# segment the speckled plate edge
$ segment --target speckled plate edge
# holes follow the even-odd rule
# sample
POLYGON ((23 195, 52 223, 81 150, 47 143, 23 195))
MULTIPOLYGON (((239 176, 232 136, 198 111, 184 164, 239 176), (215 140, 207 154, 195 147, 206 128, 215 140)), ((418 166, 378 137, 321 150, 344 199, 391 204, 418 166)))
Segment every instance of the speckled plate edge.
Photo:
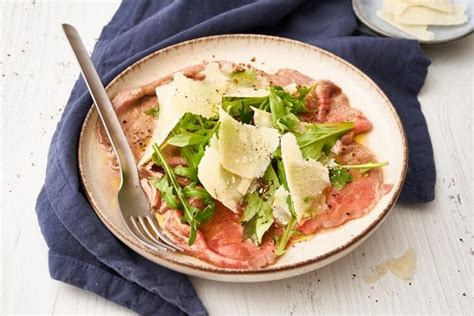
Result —
POLYGON ((152 53, 128 67, 109 83, 106 88, 108 90, 123 76, 146 60, 166 51, 170 51, 188 45, 192 45, 203 42, 229 38, 233 39, 237 38, 242 39, 250 38, 260 40, 268 40, 282 42, 292 45, 302 46, 302 48, 313 50, 337 61, 369 83, 382 98, 396 121, 403 143, 403 154, 402 171, 398 180, 393 187, 395 191, 391 199, 380 215, 360 234, 355 236, 348 242, 328 253, 292 265, 280 267, 270 267, 263 270, 248 270, 226 269, 214 267, 210 268, 192 264, 186 264, 172 259, 163 253, 151 251, 129 237, 125 235, 102 215, 85 178, 85 172, 82 160, 83 137, 89 121, 95 110, 92 106, 89 111, 83 124, 80 136, 78 152, 79 169, 84 190, 88 199, 99 218, 114 235, 134 250, 149 259, 176 271, 213 280, 235 282, 257 282, 275 280, 290 277, 314 270, 338 259, 353 250, 375 231, 387 216, 395 203, 401 191, 407 169, 408 150, 406 137, 400 120, 392 104, 382 91, 367 75, 351 64, 337 56, 320 48, 294 40, 271 36, 251 34, 231 34, 205 37, 183 42, 152 53))
MULTIPOLYGON (((355 14, 359 21, 360 21, 367 27, 372 31, 379 35, 382 35, 388 37, 402 39, 416 40, 417 39, 407 36, 402 38, 400 35, 386 31, 382 29, 371 23, 365 18, 361 11, 360 4, 360 0, 352 0, 352 7, 355 14)), ((468 36, 474 32, 474 24, 469 31, 463 34, 447 39, 439 40, 435 40, 437 39, 426 41, 422 40, 418 40, 419 43, 428 45, 435 44, 443 44, 458 40, 468 36)))

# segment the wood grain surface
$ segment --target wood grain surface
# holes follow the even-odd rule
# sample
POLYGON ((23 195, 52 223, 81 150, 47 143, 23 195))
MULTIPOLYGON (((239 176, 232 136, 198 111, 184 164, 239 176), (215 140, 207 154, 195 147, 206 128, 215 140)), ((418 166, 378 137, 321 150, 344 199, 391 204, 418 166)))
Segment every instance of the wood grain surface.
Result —
MULTIPOLYGON (((299 277, 262 284, 242 284, 220 283, 194 278, 192 282, 211 315, 302 315, 336 313, 381 313, 473 314, 473 280, 474 238, 473 229, 473 111, 474 35, 453 43, 422 48, 432 60, 427 81, 419 96, 429 127, 433 143, 437 168, 436 201, 422 205, 398 205, 376 233, 352 253, 325 268, 299 277), (412 281, 404 281, 389 273, 375 283, 367 284, 363 277, 384 260, 402 255, 410 246, 417 254, 417 267, 412 281)), ((79 29, 88 49, 92 48, 102 29, 119 5, 117 1, 94 2, 90 1, 1 1, 0 6, 1 22, 0 89, 1 111, 1 177, 2 187, 0 201, 2 216, 1 234, 2 256, 0 303, 2 314, 36 313, 47 314, 78 314, 119 315, 133 313, 96 295, 50 279, 47 264, 47 248, 38 226, 34 209, 36 197, 44 180, 48 146, 73 84, 79 73, 60 28, 62 22, 71 23, 79 29)))

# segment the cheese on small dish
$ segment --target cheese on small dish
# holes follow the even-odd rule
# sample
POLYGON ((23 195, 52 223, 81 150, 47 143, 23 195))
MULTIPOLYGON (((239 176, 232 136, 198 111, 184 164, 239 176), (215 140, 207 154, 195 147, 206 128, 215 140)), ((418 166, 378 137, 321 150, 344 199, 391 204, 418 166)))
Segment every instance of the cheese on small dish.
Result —
POLYGON ((252 125, 240 123, 222 109, 219 110, 220 125, 218 135, 218 145, 220 157, 220 161, 223 167, 229 171, 242 177, 251 179, 258 178, 263 176, 271 160, 271 154, 278 148, 280 135, 276 129, 272 128, 257 127, 252 125))
POLYGON ((324 190, 330 185, 329 172, 327 168, 318 161, 311 159, 305 160, 297 143, 295 136, 291 133, 287 133, 281 137, 281 146, 282 158, 288 185, 289 192, 296 212, 298 222, 307 217, 317 215, 323 212, 326 207, 324 190))
POLYGON ((427 30, 427 25, 407 25, 396 22, 392 14, 387 12, 383 10, 377 11, 377 16, 386 22, 406 33, 414 37, 414 38, 426 41, 434 39, 434 33, 427 30))
POLYGON ((389 13, 396 15, 402 14, 405 10, 412 7, 417 8, 424 8, 434 12, 450 14, 453 13, 455 7, 451 0, 397 0, 383 0, 383 10, 389 13))
POLYGON ((220 162, 220 156, 216 137, 213 137, 205 151, 203 156, 198 166, 198 179, 209 194, 215 199, 221 202, 225 206, 234 212, 237 212, 238 205, 248 190, 252 181, 252 179, 243 178, 223 168, 220 162))
POLYGON ((426 41, 433 40, 436 35, 432 32, 428 31, 428 25, 446 26, 464 24, 468 19, 466 13, 467 5, 461 4, 455 4, 450 0, 384 0, 382 9, 376 15, 386 22, 406 33, 420 40, 426 41))
POLYGON ((457 25, 465 23, 467 21, 467 17, 465 14, 467 7, 466 5, 454 5, 453 12, 449 13, 443 12, 425 7, 419 6, 410 6, 403 11, 399 14, 394 14, 394 18, 397 23, 413 25, 457 25))
POLYGON ((453 4, 451 0, 434 0, 436 1, 430 0, 401 0, 400 2, 413 5, 422 6, 429 8, 447 13, 449 13, 453 12, 453 4))
POLYGON ((395 15, 401 14, 406 9, 412 5, 409 3, 404 2, 400 0, 384 0, 383 3, 383 11, 390 14, 395 15))
POLYGON ((288 201, 287 199, 289 194, 283 186, 280 186, 275 192, 274 196, 274 200, 272 206, 272 215, 279 223, 283 225, 287 225, 291 217, 291 214, 288 205, 288 201))

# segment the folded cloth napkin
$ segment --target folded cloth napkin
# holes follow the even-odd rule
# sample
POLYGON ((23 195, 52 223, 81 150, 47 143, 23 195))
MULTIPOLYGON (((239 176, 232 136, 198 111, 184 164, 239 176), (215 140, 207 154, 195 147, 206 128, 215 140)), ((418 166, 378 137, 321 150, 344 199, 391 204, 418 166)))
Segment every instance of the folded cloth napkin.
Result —
MULTIPOLYGON (((105 85, 127 66, 152 52, 172 44, 197 37, 228 33, 260 33, 284 36, 313 44, 333 52, 356 65, 378 83, 394 104, 402 120, 407 134, 410 152, 408 175, 400 198, 407 202, 428 202, 434 198, 435 171, 431 144, 426 124, 417 99, 417 94, 424 82, 430 62, 424 55, 416 41, 377 38, 356 34, 357 23, 349 1, 311 1, 295 0, 290 1, 248 0, 216 1, 124 1, 103 31, 94 49, 93 60, 105 85)), ((92 210, 83 193, 77 169, 77 148, 80 129, 92 101, 81 78, 75 85, 51 143, 48 158, 46 180, 38 198, 36 209, 40 226, 49 248, 49 269, 53 278, 93 292, 142 314, 171 315, 203 315, 208 314, 186 277, 150 262, 126 247, 109 232, 92 210)))

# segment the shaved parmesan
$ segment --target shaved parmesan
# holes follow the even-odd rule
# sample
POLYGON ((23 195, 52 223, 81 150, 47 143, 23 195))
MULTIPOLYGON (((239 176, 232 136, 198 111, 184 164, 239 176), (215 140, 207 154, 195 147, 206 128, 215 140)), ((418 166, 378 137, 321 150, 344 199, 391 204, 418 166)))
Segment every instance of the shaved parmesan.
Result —
POLYGON ((140 166, 146 164, 150 159, 153 153, 152 145, 156 143, 160 145, 167 137, 174 127, 179 121, 182 116, 182 113, 173 110, 168 106, 164 105, 169 103, 170 96, 172 93, 172 89, 174 88, 172 84, 169 84, 156 88, 156 93, 157 93, 160 106, 159 118, 155 122, 155 126, 152 137, 146 148, 144 153, 141 159, 138 164, 140 166))
POLYGON ((465 23, 467 21, 467 17, 465 14, 467 7, 466 5, 454 5, 454 10, 450 13, 443 12, 420 6, 410 6, 403 11, 399 14, 394 14, 394 18, 397 23, 416 25, 457 25, 465 23))
POLYGON ((287 197, 288 199, 289 194, 282 185, 275 191, 274 198, 272 208, 272 212, 273 216, 280 224, 287 225, 291 217, 291 214, 288 206, 288 202, 287 197))
POLYGON ((298 85, 294 82, 291 83, 283 87, 283 90, 291 94, 296 93, 298 90, 298 85))
POLYGON ((307 217, 317 215, 323 212, 326 207, 324 190, 330 185, 329 174, 329 170, 319 162, 311 159, 307 160, 304 159, 295 137, 292 133, 287 133, 281 137, 281 146, 282 158, 289 189, 297 217, 298 222, 307 217))
POLYGON ((252 179, 243 178, 223 168, 220 162, 220 157, 217 143, 217 139, 213 136, 198 166, 198 179, 209 194, 234 212, 237 212, 238 204, 249 189, 252 179))
POLYGON ((253 107, 250 108, 254 111, 254 116, 253 118, 255 126, 259 127, 274 128, 273 123, 272 117, 271 113, 253 107))
POLYGON ((203 73, 205 76, 205 80, 196 80, 190 79, 180 72, 174 74, 173 81, 166 85, 156 88, 156 93, 159 103, 159 117, 155 122, 155 126, 152 137, 138 165, 142 165, 149 161, 153 152, 152 145, 155 144, 161 145, 185 113, 193 113, 208 118, 217 116, 217 110, 220 105, 222 100, 222 96, 249 97, 264 97, 268 96, 268 90, 239 86, 233 83, 220 69, 218 63, 208 63, 203 73))
POLYGON ((152 137, 138 165, 142 165, 149 161, 153 153, 152 145, 155 144, 161 145, 185 113, 191 113, 203 116, 208 118, 217 116, 217 107, 221 102, 223 90, 229 85, 228 78, 221 72, 217 63, 209 63, 203 72, 205 79, 201 81, 190 79, 179 72, 174 74, 174 78, 172 82, 166 85, 156 88, 156 93, 159 103, 159 117, 155 122, 155 126, 152 137))
POLYGON ((229 86, 225 92, 224 90, 224 96, 227 97, 266 97, 270 94, 269 93, 267 89, 259 89, 241 86, 233 85, 234 86, 229 86))
POLYGON ((435 0, 437 1, 429 0, 400 0, 403 2, 408 3, 414 5, 422 6, 440 11, 448 13, 450 13, 454 11, 452 0, 435 0))
POLYGON ((276 150, 279 144, 279 134, 277 130, 272 128, 261 128, 251 125, 240 123, 222 109, 219 110, 220 122, 220 126, 218 134, 218 145, 220 156, 220 162, 225 169, 242 177, 247 178, 257 178, 262 177, 270 162, 272 153, 276 150))
POLYGON ((377 12, 377 16, 391 25, 416 38, 421 40, 425 40, 425 41, 434 39, 434 33, 427 31, 427 25, 407 25, 396 22, 392 14, 382 10, 377 12))

